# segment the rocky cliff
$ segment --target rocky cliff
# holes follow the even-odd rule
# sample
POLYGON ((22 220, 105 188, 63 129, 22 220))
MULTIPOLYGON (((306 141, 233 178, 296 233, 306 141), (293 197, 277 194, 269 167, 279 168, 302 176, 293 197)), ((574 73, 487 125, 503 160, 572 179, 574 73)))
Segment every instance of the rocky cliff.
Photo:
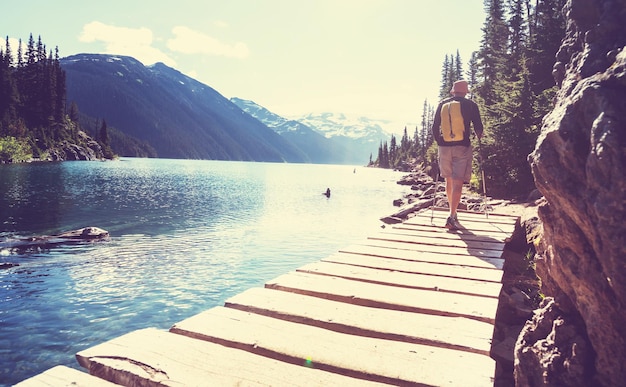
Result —
POLYGON ((624 194, 626 190, 626 114, 626 0, 569 0, 564 10, 568 23, 566 36, 558 53, 554 73, 560 88, 554 109, 544 120, 541 134, 530 160, 536 184, 547 200, 537 211, 543 224, 543 235, 537 246, 537 273, 542 281, 542 290, 547 297, 531 321, 526 324, 516 344, 515 380, 517 385, 525 386, 552 385, 595 385, 612 386, 623 385, 626 378, 626 257, 625 228, 626 216, 624 194))
POLYGON ((53 147, 47 150, 47 161, 72 161, 81 160, 92 161, 106 158, 103 152, 102 146, 82 131, 78 131, 75 141, 75 143, 67 141, 60 142, 53 147))

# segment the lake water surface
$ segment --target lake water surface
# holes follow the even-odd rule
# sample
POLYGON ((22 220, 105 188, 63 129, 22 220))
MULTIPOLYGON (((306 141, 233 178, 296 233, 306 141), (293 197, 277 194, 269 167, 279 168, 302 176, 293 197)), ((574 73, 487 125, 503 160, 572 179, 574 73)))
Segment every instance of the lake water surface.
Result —
POLYGON ((394 212, 392 200, 401 197, 407 188, 395 184, 402 174, 386 170, 338 165, 284 164, 151 159, 124 159, 114 162, 74 162, 9 165, 0 165, 0 261, 20 264, 8 269, 0 269, 0 385, 11 385, 61 363, 79 369, 74 356, 76 352, 137 329, 152 327, 167 329, 183 319, 223 303, 227 298, 310 262, 314 262, 381 229, 379 218, 394 212), (111 241, 69 246, 20 254, 5 247, 11 238, 58 233, 88 226, 96 226, 110 231, 111 241), (330 199, 321 194, 331 188, 330 199))

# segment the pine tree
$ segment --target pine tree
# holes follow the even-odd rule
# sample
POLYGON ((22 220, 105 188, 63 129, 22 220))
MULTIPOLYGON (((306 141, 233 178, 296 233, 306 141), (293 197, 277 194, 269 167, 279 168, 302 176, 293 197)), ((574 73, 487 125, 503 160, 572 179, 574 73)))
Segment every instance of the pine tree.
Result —
POLYGON ((463 66, 462 61, 459 50, 457 48, 454 66, 454 71, 453 76, 452 83, 454 83, 454 81, 459 80, 463 78, 463 66))
POLYGON ((410 146, 410 141, 408 135, 406 125, 404 128, 403 135, 401 139, 401 146, 400 146, 402 154, 407 154, 410 146))
POLYGON ((6 52, 0 54, 0 137, 5 136, 18 136, 22 134, 20 129, 23 125, 16 125, 18 116, 17 112, 19 97, 17 86, 15 80, 13 65, 14 62, 11 47, 7 35, 5 43, 6 52))
POLYGON ((428 140, 431 134, 431 129, 428 122, 428 104, 426 99, 423 106, 421 125, 421 131, 420 158, 425 161, 426 155, 426 151, 430 144, 428 140))
POLYGON ((451 63, 449 56, 446 54, 443 64, 442 68, 442 72, 441 83, 439 93, 439 100, 446 98, 448 96, 450 75, 451 63))
POLYGON ((389 168, 393 168, 395 167, 398 160, 398 150, 396 137, 392 134, 391 136, 389 148, 389 153, 388 160, 389 168))
POLYGON ((109 144, 108 128, 106 122, 103 118, 102 124, 99 130, 98 135, 98 141, 103 145, 108 146, 109 144))
POLYGON ((564 32, 562 24, 546 22, 555 28, 551 33, 542 30, 542 24, 538 20, 550 21, 559 20, 557 8, 564 1, 537 1, 534 10, 529 0, 508 0, 506 14, 510 15, 505 21, 503 3, 499 0, 486 1, 488 15, 484 30, 484 36, 479 56, 482 72, 478 73, 479 84, 477 88, 485 125, 489 130, 486 137, 485 153, 489 156, 484 165, 487 178, 493 194, 506 195, 532 190, 532 176, 526 158, 534 146, 542 117, 549 108, 548 97, 551 93, 550 89, 554 83, 546 80, 552 67, 547 65, 553 58, 564 32), (538 40, 543 45, 551 47, 550 53, 541 53, 537 46, 538 40), (536 74, 533 69, 541 70, 536 74))
POLYGON ((420 156, 421 149, 420 151, 421 144, 419 127, 417 126, 416 125, 415 130, 413 135, 412 144, 412 152, 413 152, 412 156, 416 158, 420 156))
POLYGON ((468 68, 466 74, 466 78, 470 91, 470 95, 473 100, 473 98, 475 89, 478 84, 479 65, 478 62, 478 52, 473 52, 470 57, 468 64, 468 68))
POLYGON ((70 120, 75 123, 78 123, 79 121, 79 112, 78 107, 75 101, 73 101, 70 105, 69 112, 68 112, 70 120))
MULTIPOLYGON (((14 138, 17 143, 30 147, 37 158, 43 151, 67 141, 78 144, 85 141, 83 137, 79 136, 78 110, 75 105, 71 110, 71 121, 66 115, 66 76, 60 64, 58 46, 54 52, 48 51, 40 36, 35 43, 32 33, 30 35, 25 53, 23 53, 21 39, 19 42, 16 66, 7 37, 6 52, 0 52, 0 139, 9 144, 15 143, 7 137, 14 138)), ((103 151, 113 158, 113 153, 108 145, 103 147, 103 151)))
POLYGON ((495 92, 495 87, 500 75, 505 73, 507 61, 508 29, 505 20, 502 0, 485 0, 485 5, 487 16, 483 30, 483 38, 479 52, 478 57, 480 64, 482 82, 479 84, 477 92, 479 92, 485 104, 488 111, 491 106, 497 99, 495 92))
POLYGON ((379 148, 378 155, 379 153, 377 163, 379 168, 390 168, 389 156, 389 152, 387 142, 382 143, 384 142, 381 141, 379 148))
POLYGON ((22 41, 23 40, 19 39, 17 57, 17 69, 18 71, 24 67, 23 55, 22 42, 22 41))
POLYGON ((543 117, 551 107, 551 103, 552 97, 556 90, 556 84, 552 74, 553 66, 556 54, 560 46, 561 40, 565 34, 565 20, 561 11, 565 5, 565 0, 538 0, 529 23, 530 28, 529 37, 529 60, 528 65, 533 93, 540 99, 539 112, 538 116, 543 117))

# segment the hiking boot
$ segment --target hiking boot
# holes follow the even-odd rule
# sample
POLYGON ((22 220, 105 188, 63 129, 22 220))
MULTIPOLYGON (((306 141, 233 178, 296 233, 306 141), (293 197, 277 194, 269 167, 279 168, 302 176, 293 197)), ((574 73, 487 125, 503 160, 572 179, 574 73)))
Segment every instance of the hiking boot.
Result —
POLYGON ((454 217, 453 218, 453 222, 456 230, 464 228, 463 227, 458 220, 456 213, 454 217))
POLYGON ((453 217, 449 216, 446 221, 445 227, 450 230, 458 230, 457 223, 453 217))

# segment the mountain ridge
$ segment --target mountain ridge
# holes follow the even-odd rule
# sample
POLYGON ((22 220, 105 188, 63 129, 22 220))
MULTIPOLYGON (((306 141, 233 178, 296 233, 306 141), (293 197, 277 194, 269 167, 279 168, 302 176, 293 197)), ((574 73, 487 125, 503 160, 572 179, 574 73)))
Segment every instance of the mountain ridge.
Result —
POLYGON ((238 98, 228 99, 212 88, 162 63, 145 66, 132 57, 100 54, 79 54, 60 59, 61 65, 67 76, 67 101, 76 102, 82 115, 95 119, 104 119, 114 130, 117 139, 121 134, 154 150, 151 155, 164 158, 214 159, 225 160, 351 164, 366 164, 369 156, 376 152, 380 143, 390 138, 375 121, 362 118, 357 123, 335 113, 309 114, 300 120, 282 117, 251 101, 238 98))
POLYGON ((311 131, 326 139, 329 145, 343 152, 342 162, 348 160, 354 163, 366 163, 369 155, 377 152, 380 143, 388 140, 391 135, 384 130, 379 124, 380 120, 372 120, 364 117, 350 118, 344 114, 327 112, 319 113, 310 113, 304 116, 287 118, 274 113, 250 100, 234 97, 231 101, 278 133, 293 138, 296 134, 311 131))
POLYGON ((149 141, 161 158, 176 158, 287 162, 308 162, 306 155, 285 139, 237 107, 215 90, 161 63, 147 67, 131 57, 96 54, 80 54, 61 59, 61 65, 67 75, 67 89, 68 101, 75 101, 82 113, 94 117, 103 117, 109 125, 142 141, 149 141))

